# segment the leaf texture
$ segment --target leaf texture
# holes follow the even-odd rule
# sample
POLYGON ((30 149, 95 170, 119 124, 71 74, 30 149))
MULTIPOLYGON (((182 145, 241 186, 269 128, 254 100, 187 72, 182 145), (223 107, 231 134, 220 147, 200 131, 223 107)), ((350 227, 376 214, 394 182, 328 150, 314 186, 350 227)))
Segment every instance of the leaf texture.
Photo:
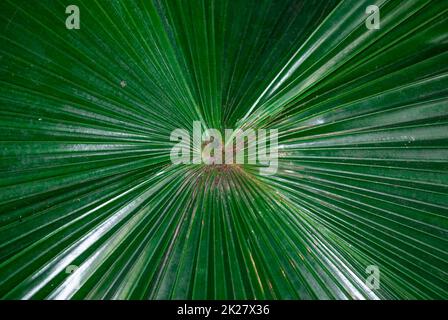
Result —
POLYGON ((229 0, 79 1, 81 29, 67 30, 65 9, 72 1, 52 0, 40 1, 4 0, 0 2, 0 258, 0 298, 11 299, 448 299, 448 1, 431 0, 286 0, 229 0), (205 128, 278 128, 280 151, 277 175, 261 176, 257 165, 218 167, 203 165, 172 165, 170 133, 177 128, 192 129, 193 121, 200 121, 205 128), (374 4, 381 9, 381 29, 367 30, 365 7, 374 4), (368 265, 377 265, 381 273, 379 290, 371 290, 366 283, 368 265), (76 273, 67 272, 69 266, 76 266, 76 273))

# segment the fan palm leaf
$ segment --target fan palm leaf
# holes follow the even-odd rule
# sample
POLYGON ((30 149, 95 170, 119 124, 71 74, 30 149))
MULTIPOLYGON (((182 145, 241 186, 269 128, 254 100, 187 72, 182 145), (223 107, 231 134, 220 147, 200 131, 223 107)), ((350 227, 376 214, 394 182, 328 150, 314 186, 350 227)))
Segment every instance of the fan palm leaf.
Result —
POLYGON ((63 0, 41 1, 0 1, 0 174, 0 297, 6 299, 448 299, 448 2, 435 0, 285 1, 225 0, 77 1, 80 11, 80 30, 65 28, 66 8, 71 2, 63 0), (173 165, 170 159, 170 133, 177 128, 192 130, 193 122, 199 120, 204 128, 278 128, 280 150, 277 174, 262 176, 257 165, 208 166, 203 164, 173 165), (368 29, 365 22, 368 5, 380 7, 381 29, 368 29), (378 266, 381 287, 373 289, 366 282, 368 266, 378 266))

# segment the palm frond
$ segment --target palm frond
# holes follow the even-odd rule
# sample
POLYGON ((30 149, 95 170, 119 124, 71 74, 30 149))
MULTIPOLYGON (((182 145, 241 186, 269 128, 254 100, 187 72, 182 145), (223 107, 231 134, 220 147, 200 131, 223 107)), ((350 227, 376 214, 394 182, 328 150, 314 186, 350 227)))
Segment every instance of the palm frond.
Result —
POLYGON ((14 299, 448 299, 448 2, 435 0, 283 1, 228 0, 79 1, 81 29, 65 29, 65 9, 71 1, 21 1, 0 1, 0 173, 0 298, 14 299), (192 129, 193 121, 200 121, 205 128, 278 128, 280 149, 278 174, 262 176, 257 165, 218 167, 203 165, 172 165, 170 133, 177 128, 192 129), (376 4, 382 13, 380 30, 367 30, 365 7, 376 4), (366 267, 376 265, 381 273, 379 290, 368 288, 366 267))

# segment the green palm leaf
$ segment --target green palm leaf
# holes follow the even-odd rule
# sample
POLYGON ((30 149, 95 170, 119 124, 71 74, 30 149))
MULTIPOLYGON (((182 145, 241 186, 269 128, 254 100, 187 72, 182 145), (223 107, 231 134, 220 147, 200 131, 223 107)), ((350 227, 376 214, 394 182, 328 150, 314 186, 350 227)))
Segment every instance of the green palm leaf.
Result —
POLYGON ((67 0, 25 1, 0 1, 0 123, 2 135, 0 149, 0 297, 6 299, 191 299, 417 299, 448 298, 448 22, 448 2, 435 0, 289 1, 179 1, 175 0, 79 1, 81 29, 69 30, 65 27, 67 0), (195 120, 210 128, 278 128, 280 151, 278 174, 263 177, 257 165, 172 165, 170 133, 177 128, 191 129, 195 120), (365 28, 366 9, 370 4, 380 7, 382 25, 377 31, 365 28), (366 267, 379 266, 380 289, 368 288, 366 267))

